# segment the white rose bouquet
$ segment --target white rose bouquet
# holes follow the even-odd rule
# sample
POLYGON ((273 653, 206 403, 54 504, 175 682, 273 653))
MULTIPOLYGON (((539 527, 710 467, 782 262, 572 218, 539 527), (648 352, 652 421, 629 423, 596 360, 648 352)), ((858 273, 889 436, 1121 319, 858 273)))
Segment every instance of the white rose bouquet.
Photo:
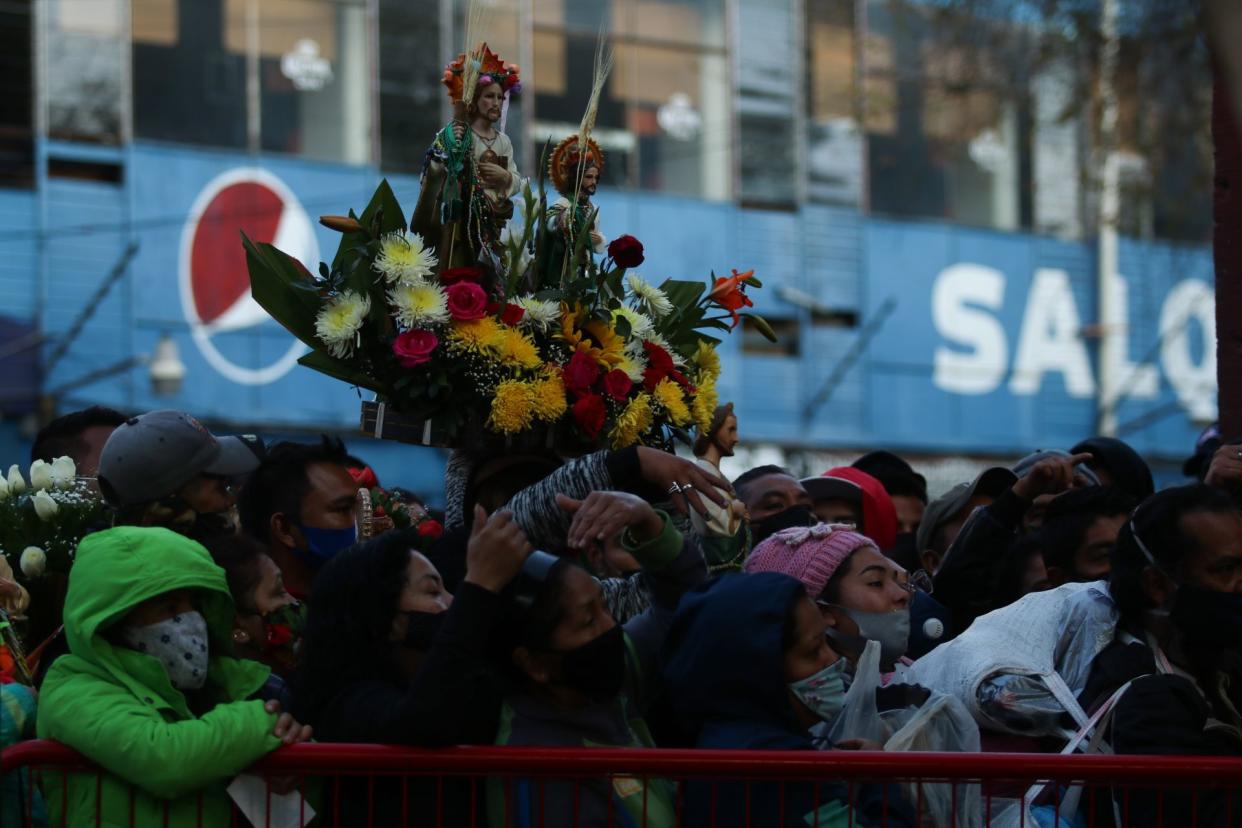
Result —
POLYGON ((88 532, 108 524, 109 509, 99 496, 91 490, 86 480, 77 477, 73 459, 62 456, 51 463, 40 460, 33 461, 25 477, 17 464, 9 467, 7 474, 0 474, 0 555, 4 556, 16 580, 27 585, 49 573, 68 573, 78 542, 88 532))

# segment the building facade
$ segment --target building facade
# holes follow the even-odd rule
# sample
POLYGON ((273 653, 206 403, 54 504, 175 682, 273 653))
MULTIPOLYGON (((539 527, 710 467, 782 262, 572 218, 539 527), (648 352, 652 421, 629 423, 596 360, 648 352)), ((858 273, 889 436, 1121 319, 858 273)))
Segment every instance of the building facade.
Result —
MULTIPOLYGON (((955 18, 951 5, 894 0, 489 0, 488 40, 504 57, 522 65, 524 90, 510 104, 506 124, 522 172, 534 174, 543 144, 575 130, 590 89, 598 32, 608 31, 615 59, 595 131, 607 157, 600 192, 602 230, 609 236, 630 233, 648 250, 645 276, 706 279, 714 271, 754 269, 765 287, 754 294, 781 339, 776 346, 742 328, 723 347, 722 399, 734 399, 746 441, 794 461, 809 452, 885 446, 928 458, 1014 456, 1034 447, 1065 447, 1096 430, 1103 414, 1115 420, 1118 434, 1169 468, 1192 447, 1195 434, 1216 416, 1210 212, 1199 134, 1206 134, 1201 83, 1189 92, 1161 86, 1160 56, 1123 25, 1120 69, 1115 73, 1118 126, 1111 144, 1121 208, 1116 272, 1100 278, 1100 184, 1092 175, 1104 145, 1091 55, 1050 21, 955 18), (1151 124, 1198 123, 1203 129, 1178 142, 1151 124)), ((336 237, 316 217, 362 207, 381 176, 411 206, 433 132, 449 118, 440 82, 443 63, 462 48, 462 4, 452 0, 28 0, 0 10, 0 35, 7 46, 6 100, 0 125, 0 447, 17 460, 38 418, 98 402, 127 410, 185 408, 218 425, 268 433, 348 432, 356 426, 358 392, 296 364, 304 349, 250 300, 238 232, 275 242, 314 268, 336 237), (168 336, 188 370, 180 390, 172 396, 157 395, 142 362, 168 336)), ((384 472, 433 491, 442 459, 428 450, 359 441, 354 448, 384 472)))

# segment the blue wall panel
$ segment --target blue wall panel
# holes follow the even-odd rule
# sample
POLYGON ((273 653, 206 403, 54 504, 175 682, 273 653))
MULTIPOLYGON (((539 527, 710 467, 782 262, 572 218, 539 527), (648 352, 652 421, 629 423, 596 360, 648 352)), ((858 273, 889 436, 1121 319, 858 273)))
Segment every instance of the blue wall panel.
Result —
POLYGON ((34 191, 0 189, 0 232, 0 314, 20 319, 33 319, 38 305, 38 251, 37 232, 38 202, 34 191))

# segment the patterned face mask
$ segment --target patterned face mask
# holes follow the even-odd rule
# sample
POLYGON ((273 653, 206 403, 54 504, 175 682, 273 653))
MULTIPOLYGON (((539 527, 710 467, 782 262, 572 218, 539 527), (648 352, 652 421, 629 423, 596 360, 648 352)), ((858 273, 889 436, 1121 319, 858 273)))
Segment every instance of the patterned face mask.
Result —
POLYGON ((842 657, 813 675, 787 685, 790 690, 808 709, 825 722, 832 722, 840 712, 844 704, 845 691, 844 674, 846 659, 842 657))
POLYGON ((191 611, 150 625, 124 628, 121 632, 122 639, 129 648, 156 658, 164 668, 173 687, 183 691, 200 689, 206 681, 208 665, 208 634, 206 619, 198 611, 191 611))

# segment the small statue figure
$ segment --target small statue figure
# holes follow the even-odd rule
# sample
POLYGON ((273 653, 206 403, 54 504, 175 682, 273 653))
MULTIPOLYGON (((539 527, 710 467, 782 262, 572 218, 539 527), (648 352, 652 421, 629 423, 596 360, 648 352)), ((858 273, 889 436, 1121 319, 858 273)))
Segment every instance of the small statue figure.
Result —
POLYGON ((556 237, 551 241, 550 277, 566 280, 573 277, 586 264, 592 253, 603 254, 607 246, 607 240, 598 229, 598 212, 590 200, 596 193, 604 162, 604 155, 594 140, 588 138, 584 147, 575 133, 559 143, 549 158, 549 176, 559 196, 547 210, 547 228, 556 237), (589 238, 584 244, 581 260, 575 263, 569 261, 583 233, 589 233, 589 238))
POLYGON ((512 198, 519 190, 522 182, 515 163, 513 145, 501 127, 508 94, 520 90, 519 67, 504 62, 483 43, 476 53, 461 55, 446 68, 442 79, 454 104, 454 119, 440 131, 425 157, 419 200, 410 227, 437 250, 438 271, 487 263, 493 272, 497 272, 501 233, 514 212, 512 198))
MULTIPOLYGON (((704 554, 712 571, 740 569, 749 550, 749 534, 746 524, 747 515, 745 506, 730 488, 719 490, 728 500, 728 507, 720 507, 706 498, 702 499, 707 513, 705 517, 691 511, 692 527, 700 537, 704 554)), ((737 419, 731 402, 716 408, 708 432, 699 436, 693 447, 696 463, 721 477, 719 465, 722 458, 732 456, 739 441, 737 419)))

